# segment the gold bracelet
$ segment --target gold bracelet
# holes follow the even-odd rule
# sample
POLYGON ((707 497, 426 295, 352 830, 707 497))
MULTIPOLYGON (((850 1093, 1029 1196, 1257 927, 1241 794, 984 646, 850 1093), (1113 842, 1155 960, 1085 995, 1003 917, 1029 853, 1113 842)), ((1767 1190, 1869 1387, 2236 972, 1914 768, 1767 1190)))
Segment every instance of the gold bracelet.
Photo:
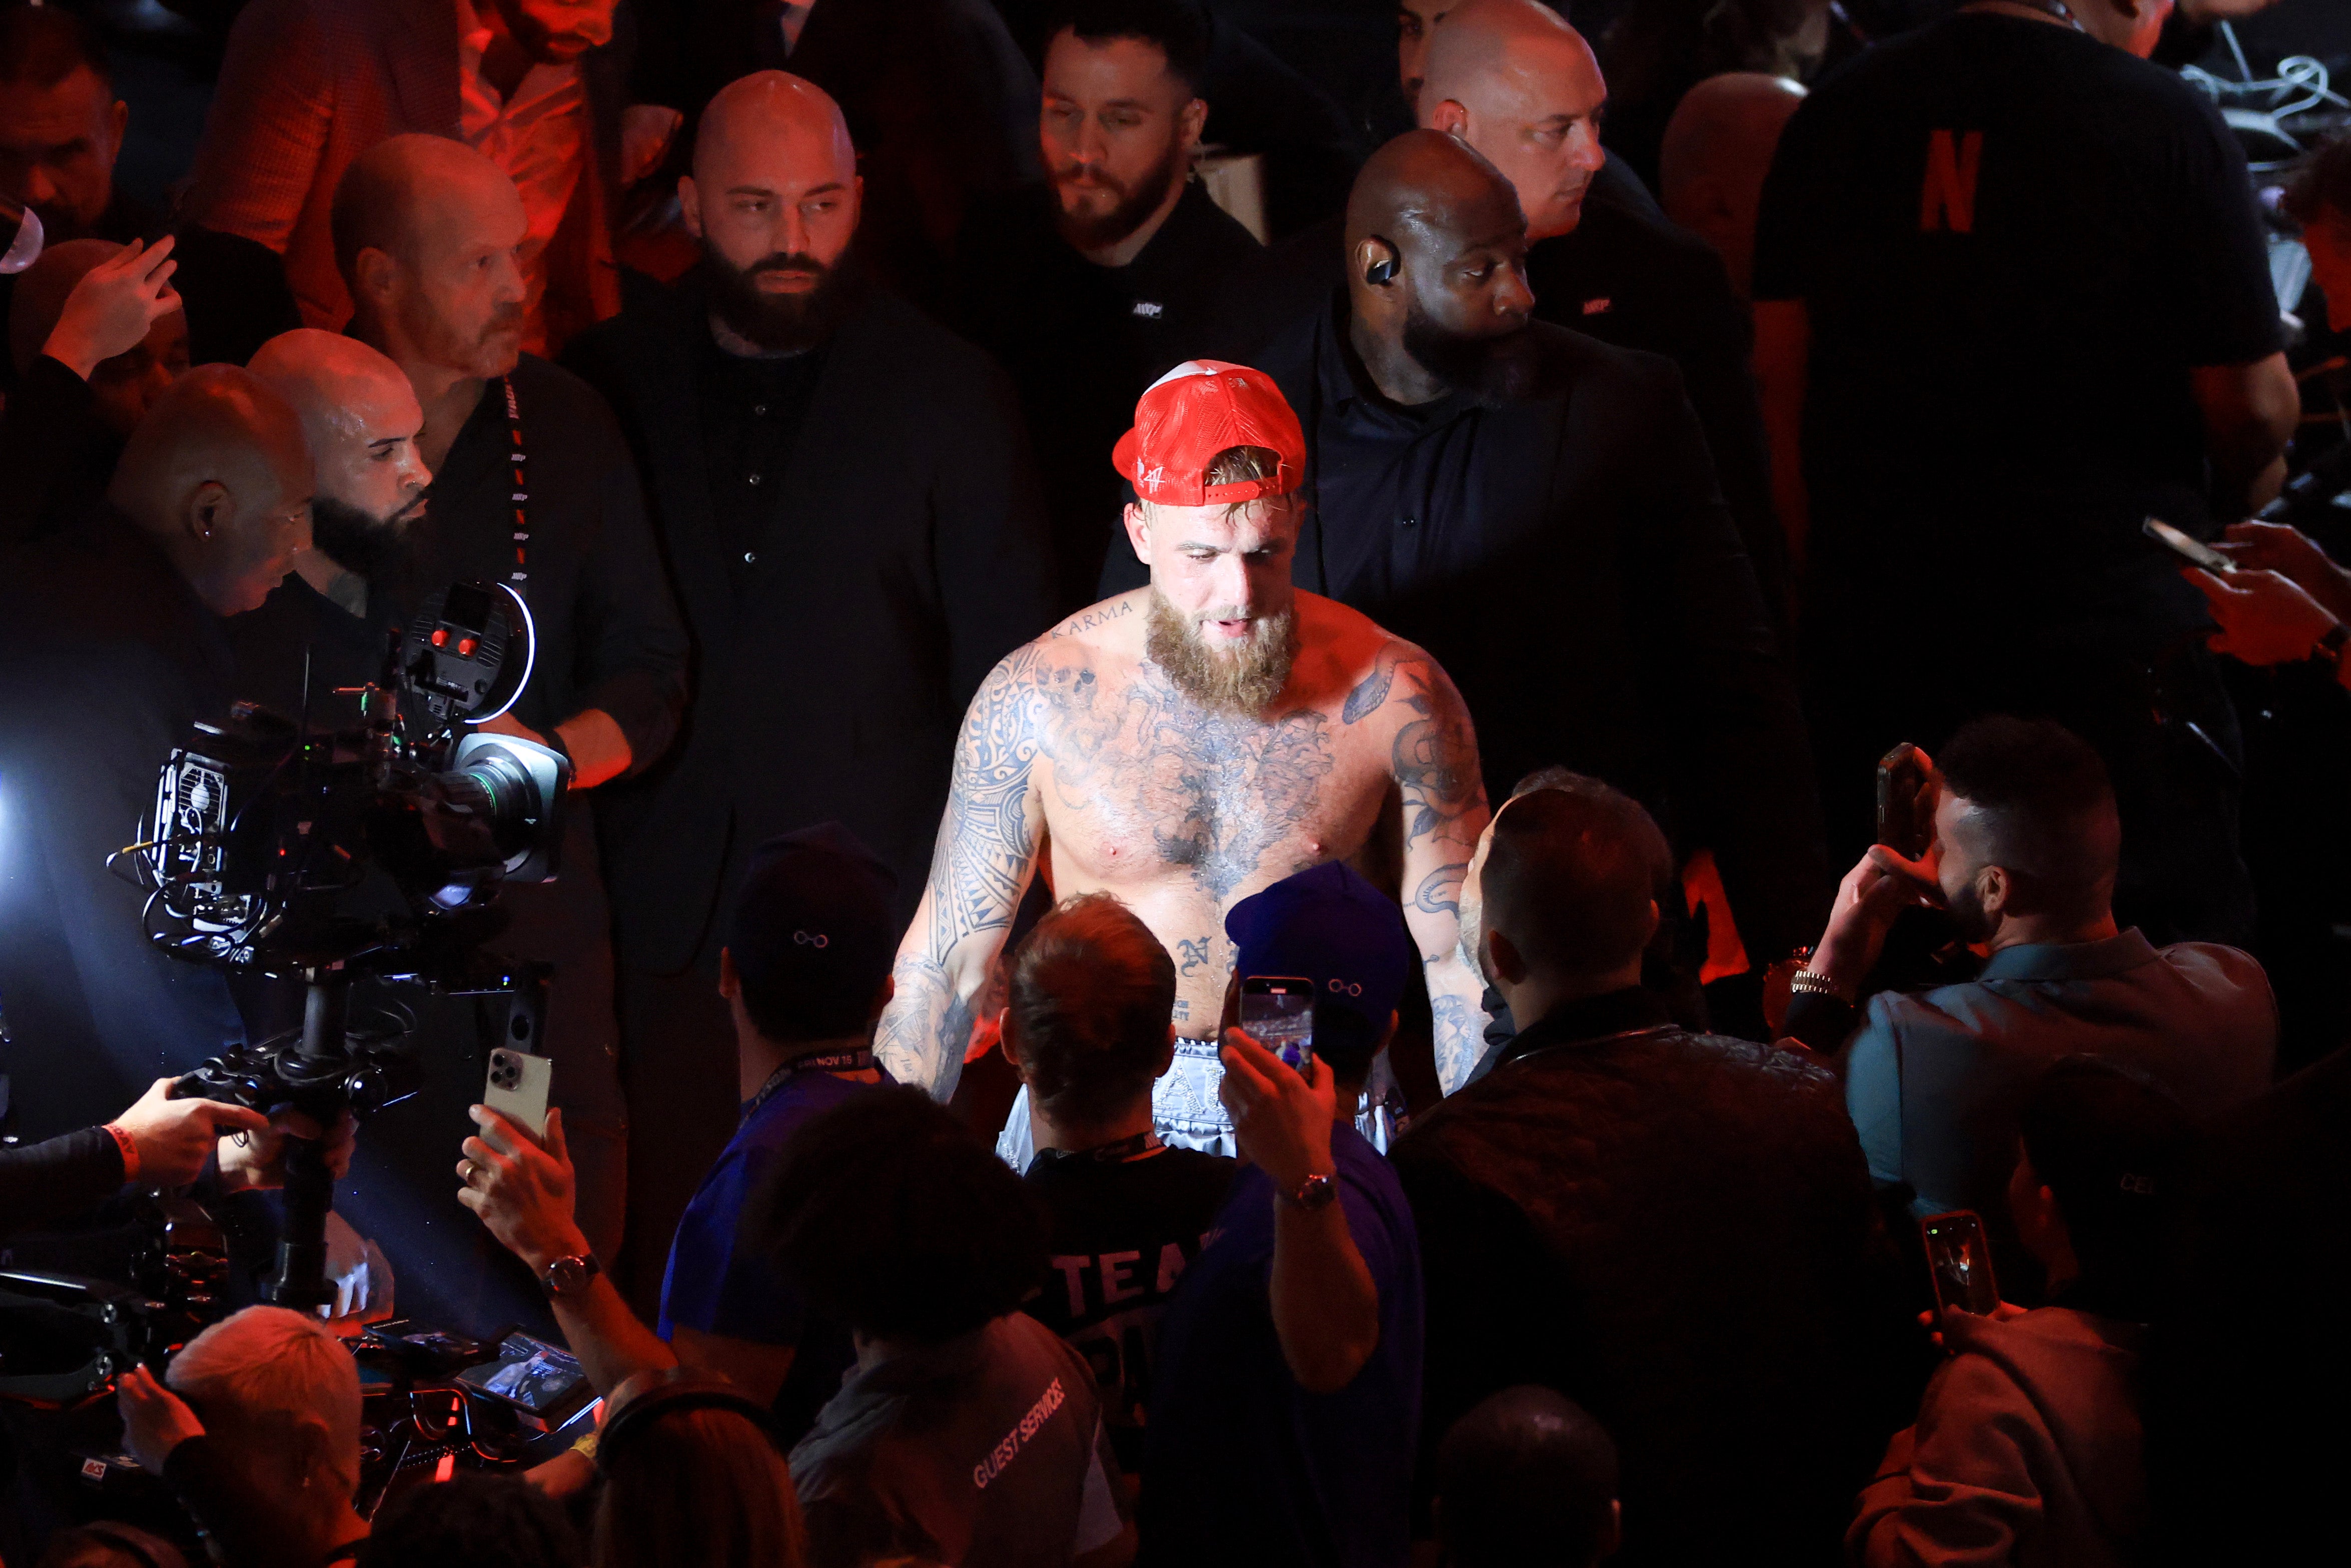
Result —
POLYGON ((1808 969, 1800 969, 1790 977, 1791 991, 1825 996, 1851 1005, 1852 998, 1844 994, 1844 989, 1826 977, 1808 969))

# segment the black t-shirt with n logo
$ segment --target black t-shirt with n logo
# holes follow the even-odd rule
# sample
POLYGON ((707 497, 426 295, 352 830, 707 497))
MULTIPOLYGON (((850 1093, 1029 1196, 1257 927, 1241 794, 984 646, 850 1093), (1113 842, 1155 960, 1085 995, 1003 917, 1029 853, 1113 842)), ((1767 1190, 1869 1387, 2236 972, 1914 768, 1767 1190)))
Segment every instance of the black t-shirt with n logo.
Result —
POLYGON ((2175 75, 2065 26, 1999 13, 1951 16, 1869 52, 1816 88, 1785 129, 1764 193, 1757 237, 1754 297, 1805 304, 1813 338, 1804 437, 1814 568, 1855 585, 1931 581, 1954 593, 1979 585, 2005 602, 2034 582, 2056 588, 2073 614, 2088 594, 2120 609, 2160 594, 2175 563, 2138 536, 2142 516, 2192 511, 2203 486, 2203 432, 2189 382, 2192 367, 2255 362, 2283 346, 2264 241, 2241 152, 2210 102, 2175 75))

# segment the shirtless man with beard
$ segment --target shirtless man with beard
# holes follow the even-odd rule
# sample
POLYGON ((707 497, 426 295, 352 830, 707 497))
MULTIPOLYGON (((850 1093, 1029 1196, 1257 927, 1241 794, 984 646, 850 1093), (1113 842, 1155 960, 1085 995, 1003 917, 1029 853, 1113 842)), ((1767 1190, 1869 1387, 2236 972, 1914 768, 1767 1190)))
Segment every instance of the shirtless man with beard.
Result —
POLYGON ((1215 1047, 1233 956, 1223 917, 1238 901, 1306 867, 1358 854, 1385 828, 1389 863, 1400 851, 1399 901, 1425 963, 1440 1082, 1457 1086, 1476 1061, 1484 1023, 1480 982, 1457 951, 1457 893, 1488 813, 1469 716, 1451 683, 1432 658, 1352 610, 1291 586, 1305 446, 1299 422, 1268 377, 1243 366, 1193 361, 1146 391, 1113 461, 1142 498, 1123 514, 1129 538, 1152 582, 1081 612, 1001 661, 968 706, 928 884, 894 963, 895 995, 881 1022, 875 1050, 893 1075, 946 1099, 958 1080, 978 998, 1032 874, 1040 871, 1056 898, 1101 890, 1120 896, 1162 941, 1178 968, 1175 1068, 1158 1082, 1154 1112, 1165 1136, 1213 1145, 1223 1124, 1215 1047))

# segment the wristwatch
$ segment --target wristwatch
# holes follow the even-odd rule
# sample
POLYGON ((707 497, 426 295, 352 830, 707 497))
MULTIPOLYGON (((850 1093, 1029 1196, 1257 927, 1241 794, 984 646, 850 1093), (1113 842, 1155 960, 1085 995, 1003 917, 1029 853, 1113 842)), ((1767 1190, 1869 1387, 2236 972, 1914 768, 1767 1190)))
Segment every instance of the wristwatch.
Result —
POLYGON ((549 1263, 541 1274, 539 1283, 549 1299, 566 1299, 582 1294, 591 1281, 601 1270, 592 1252, 556 1258, 549 1263))
POLYGON ((1338 1192, 1335 1178, 1330 1174, 1316 1173, 1307 1176, 1293 1192, 1280 1194, 1282 1201, 1297 1208, 1311 1210, 1326 1207, 1336 1198, 1338 1192))

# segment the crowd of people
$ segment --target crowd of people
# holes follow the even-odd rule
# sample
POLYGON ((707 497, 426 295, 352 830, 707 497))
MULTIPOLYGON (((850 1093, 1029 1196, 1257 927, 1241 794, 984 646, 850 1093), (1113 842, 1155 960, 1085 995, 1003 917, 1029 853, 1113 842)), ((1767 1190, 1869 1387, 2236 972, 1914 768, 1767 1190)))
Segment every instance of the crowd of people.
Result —
POLYGON ((224 1222, 234 1311, 115 1385, 124 1456, 185 1510, 177 1541, 7 1476, 0 1552, 42 1564, 318 1568, 947 1564, 2154 1563, 2268 1559, 2318 1525, 2341 1445, 2287 1416, 2340 1392, 2341 973, 2280 909, 2262 801, 2273 707, 2351 738, 2351 571, 2272 504, 2326 457, 2299 437, 2308 345, 2351 329, 2351 137, 2314 149, 2265 205, 2230 123, 2176 68, 2264 0, 1400 0, 1395 51, 1357 91, 1255 6, 1221 0, 265 0, 170 6, 220 59, 204 131, 160 207, 117 182, 136 98, 82 6, 0 2, 0 194, 39 217, 46 248, 0 286, 0 1264, 102 1275, 136 1242, 127 1194, 189 1189, 224 1222), (303 990, 244 952, 191 964, 155 942, 157 770, 191 733, 253 703, 323 734, 372 720, 395 632, 465 582, 505 585, 532 623, 529 680, 479 732, 537 744, 569 773, 551 880, 510 879, 466 940, 541 988, 532 1007, 350 968, 353 1029, 412 1040, 425 1087, 366 1124, 173 1094, 205 1059, 299 1021, 303 990), (356 1340, 397 1311, 474 1336, 519 1324, 568 1348, 600 1403, 535 1465, 380 1485, 356 1340), (289 1176, 319 1158, 338 1180, 326 1308, 256 1304, 289 1176), (546 1061, 544 1123, 474 1085, 516 1039, 546 1061), (2312 297, 2281 299, 2273 250, 2298 238, 2312 297), (2186 565, 2143 520, 2210 542, 2186 565))

